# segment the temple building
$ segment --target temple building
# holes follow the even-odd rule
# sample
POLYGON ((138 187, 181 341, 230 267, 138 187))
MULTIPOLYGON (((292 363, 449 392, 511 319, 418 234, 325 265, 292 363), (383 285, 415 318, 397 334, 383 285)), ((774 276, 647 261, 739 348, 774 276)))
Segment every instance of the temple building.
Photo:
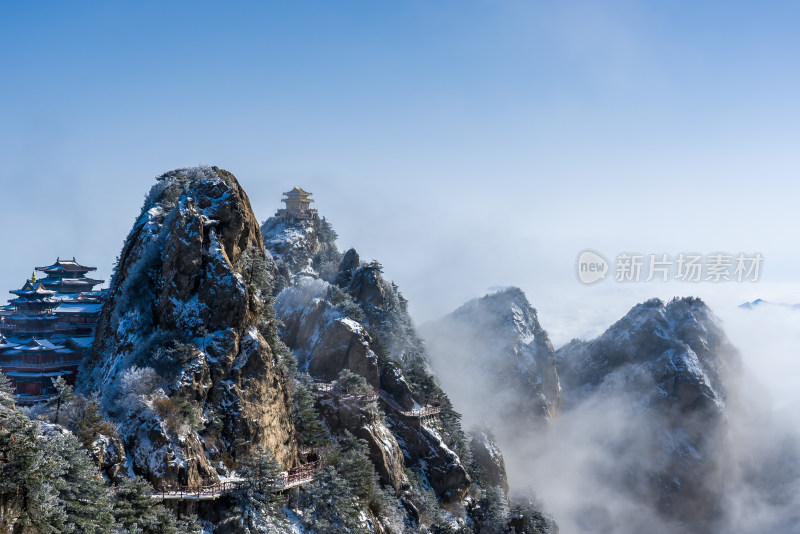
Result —
POLYGON ((47 275, 39 280, 34 273, 21 289, 10 291, 14 297, 7 306, 0 308, 0 369, 14 384, 20 405, 28 405, 48 399, 55 393, 52 380, 62 375, 69 384, 74 384, 78 368, 85 352, 93 343, 94 329, 106 294, 102 291, 94 291, 94 287, 103 282, 85 276, 97 268, 81 266, 74 258, 70 261, 57 260, 52 266, 35 268, 47 275))
POLYGON ((299 187, 295 187, 290 191, 282 194, 287 198, 281 199, 286 205, 286 209, 279 209, 276 214, 276 217, 291 219, 312 219, 317 217, 317 210, 310 208, 310 203, 315 201, 309 198, 312 194, 299 187))
POLYGON ((81 265, 75 261, 75 257, 70 261, 62 261, 58 257, 56 263, 47 267, 37 267, 36 270, 45 273, 46 277, 40 280, 48 290, 52 290, 58 293, 65 294, 78 294, 93 291, 94 286, 101 284, 104 280, 96 280, 86 277, 87 273, 91 271, 96 271, 96 267, 89 267, 81 265))

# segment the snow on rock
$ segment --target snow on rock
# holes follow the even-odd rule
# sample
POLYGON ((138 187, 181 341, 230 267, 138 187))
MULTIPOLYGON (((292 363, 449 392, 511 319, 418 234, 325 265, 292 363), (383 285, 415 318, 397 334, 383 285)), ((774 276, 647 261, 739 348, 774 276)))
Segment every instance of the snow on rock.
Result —
POLYGON ((301 367, 306 369, 312 376, 326 380, 334 380, 342 369, 348 369, 363 376, 372 386, 379 386, 379 375, 377 357, 370 347, 371 339, 365 328, 357 321, 345 316, 342 307, 333 304, 326 297, 333 286, 320 279, 300 278, 291 286, 284 289, 278 296, 275 304, 276 312, 284 324, 281 336, 283 341, 294 350, 301 367))
POLYGON ((508 496, 509 488, 504 458, 501 451, 495 440, 494 436, 487 430, 471 431, 469 445, 473 459, 480 468, 484 479, 484 482, 492 486, 500 487, 503 491, 508 496))
POLYGON ((635 440, 631 437, 607 445, 621 461, 620 470, 628 470, 631 476, 647 477, 648 491, 640 491, 640 498, 652 491, 658 511, 676 519, 674 510, 681 510, 680 520, 702 531, 719 508, 722 457, 719 453, 725 446, 727 422, 726 408, 727 398, 726 382, 736 381, 742 372, 739 353, 728 340, 719 322, 699 298, 682 298, 665 303, 656 298, 638 305, 600 336, 589 342, 574 340, 557 351, 557 361, 567 410, 589 403, 620 402, 625 406, 627 423, 642 429, 638 450, 625 453, 635 440))
POLYGON ((282 289, 298 278, 304 277, 319 278, 330 280, 336 272, 341 256, 335 244, 336 235, 325 219, 294 220, 290 221, 274 217, 264 222, 261 228, 265 247, 274 262, 277 290, 282 289))
POLYGON ((340 434, 347 430, 358 438, 366 441, 370 458, 382 482, 392 487, 399 492, 408 482, 404 469, 404 460, 403 453, 395 437, 378 416, 377 409, 374 405, 363 406, 355 399, 347 399, 332 395, 321 398, 317 404, 319 411, 323 418, 327 427, 335 434, 340 434))
POLYGON ((452 313, 437 321, 423 325, 420 330, 428 345, 432 365, 457 408, 466 414, 469 423, 490 422, 496 418, 517 418, 520 422, 517 428, 523 431, 546 424, 558 413, 561 399, 561 389, 555 362, 555 353, 546 332, 539 323, 536 311, 529 303, 523 292, 516 288, 507 288, 468 302, 452 313))
POLYGON ((287 380, 264 336, 271 325, 259 322, 266 306, 259 289, 246 283, 241 273, 247 258, 265 256, 260 230, 246 195, 232 174, 213 166, 176 170, 159 177, 122 249, 111 284, 111 295, 99 319, 90 372, 83 375, 80 391, 101 393, 105 410, 118 424, 133 471, 156 485, 201 485, 218 481, 217 465, 223 465, 222 473, 235 466, 235 453, 245 453, 259 444, 267 447, 284 466, 292 466, 296 456, 287 380))

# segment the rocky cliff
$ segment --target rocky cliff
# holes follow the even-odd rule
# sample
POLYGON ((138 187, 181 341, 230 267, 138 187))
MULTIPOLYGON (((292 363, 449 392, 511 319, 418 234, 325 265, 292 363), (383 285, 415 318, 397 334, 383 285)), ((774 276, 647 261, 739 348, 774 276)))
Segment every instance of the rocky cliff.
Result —
POLYGON ((428 345, 433 367, 458 408, 468 414, 470 423, 482 422, 493 427, 496 419, 513 418, 516 422, 515 428, 524 434, 544 425, 558 414, 561 401, 561 389, 556 368, 555 352, 546 332, 539 323, 536 311, 530 304, 522 291, 516 288, 508 288, 468 302, 452 313, 439 320, 423 326, 422 333, 428 345))
POLYGON ((634 427, 630 434, 614 438, 605 443, 606 453, 618 458, 617 475, 609 475, 608 486, 626 486, 642 502, 652 507, 670 524, 689 526, 696 531, 706 529, 719 516, 724 452, 726 448, 728 385, 738 380, 741 365, 739 354, 728 340, 718 321, 702 301, 693 297, 665 302, 655 299, 640 304, 596 339, 587 342, 575 340, 557 351, 557 360, 566 406, 577 411, 588 405, 603 406, 610 402, 622 403, 627 423, 617 422, 608 411, 609 425, 634 427))
POLYGON ((271 298, 261 233, 248 198, 234 176, 223 169, 205 167, 173 171, 160 176, 150 192, 118 258, 108 300, 99 319, 95 344, 80 386, 84 392, 97 392, 102 396, 105 410, 119 425, 133 472, 145 477, 155 485, 199 485, 213 482, 236 465, 236 458, 263 444, 285 468, 292 465, 296 457, 288 384, 279 354, 270 346, 275 334, 271 319, 271 298))
POLYGON ((275 289, 276 293, 289 285, 295 277, 308 276, 330 281, 337 274, 341 255, 335 243, 337 235, 325 218, 287 220, 273 216, 262 224, 261 229, 266 249, 269 253, 269 257, 275 277, 275 289))
POLYGON ((385 281, 377 264, 363 264, 353 249, 339 256, 334 242, 335 234, 329 226, 320 233, 320 220, 311 220, 287 222, 271 219, 263 224, 265 244, 275 264, 274 270, 288 283, 275 297, 276 316, 282 321, 281 339, 292 349, 298 360, 299 368, 318 380, 333 381, 344 368, 362 376, 371 387, 389 397, 392 408, 385 406, 386 420, 366 416, 353 400, 345 402, 335 396, 325 397, 318 408, 327 425, 335 434, 347 431, 366 441, 377 472, 383 481, 399 491, 408 485, 405 469, 418 470, 443 500, 456 501, 463 499, 470 484, 470 478, 460 458, 446 443, 452 436, 420 424, 418 417, 404 418, 397 410, 417 408, 428 400, 428 394, 413 387, 403 374, 402 356, 413 351, 408 341, 419 342, 404 303, 395 286, 385 281), (334 273, 325 264, 321 258, 343 257, 334 273))

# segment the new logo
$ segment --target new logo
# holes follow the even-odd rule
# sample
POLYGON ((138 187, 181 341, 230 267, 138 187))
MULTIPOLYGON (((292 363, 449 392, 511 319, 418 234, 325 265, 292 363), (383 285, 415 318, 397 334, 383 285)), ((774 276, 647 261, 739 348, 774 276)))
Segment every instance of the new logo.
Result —
POLYGON ((577 270, 577 275, 580 282, 587 285, 597 283, 605 278, 609 270, 609 263, 602 255, 594 251, 588 249, 583 251, 578 255, 576 264, 577 270))

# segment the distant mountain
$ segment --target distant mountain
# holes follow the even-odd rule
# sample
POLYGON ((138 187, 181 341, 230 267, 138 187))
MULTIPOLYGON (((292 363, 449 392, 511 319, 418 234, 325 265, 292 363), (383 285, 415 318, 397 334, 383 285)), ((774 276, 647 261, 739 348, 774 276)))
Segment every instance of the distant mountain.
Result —
POLYGON ((726 486, 730 481, 728 406, 743 386, 741 357, 710 310, 700 299, 651 300, 638 305, 593 341, 574 340, 554 352, 536 313, 519 288, 508 288, 468 302, 450 314, 421 328, 437 375, 466 420, 477 417, 494 431, 503 450, 511 485, 532 485, 557 513, 563 528, 586 532, 651 533, 712 532, 722 524, 726 486))
POLYGON ((519 424, 515 427, 522 435, 547 423, 560 412, 561 392, 554 350, 546 332, 539 323, 537 313, 519 288, 509 287, 471 301, 439 320, 422 325, 421 332, 428 345, 434 370, 460 410, 464 411, 473 423, 482 422, 490 426, 496 418, 515 418, 519 424))
POLYGON ((773 303, 759 298, 753 301, 740 304, 739 307, 745 309, 751 309, 771 307, 786 307, 798 310, 800 310, 800 304, 773 303))
POLYGON ((557 351, 557 362, 567 409, 579 409, 586 403, 623 402, 625 416, 638 423, 641 432, 613 440, 605 445, 614 449, 619 461, 614 474, 606 473, 610 485, 627 486, 644 504, 651 505, 666 521, 692 526, 695 531, 707 529, 719 517, 720 507, 723 451, 727 437, 726 403, 728 399, 728 384, 738 381, 741 373, 740 355, 727 338, 719 322, 700 299, 684 298, 665 303, 656 299, 637 305, 624 317, 596 339, 587 342, 574 340, 557 351))

